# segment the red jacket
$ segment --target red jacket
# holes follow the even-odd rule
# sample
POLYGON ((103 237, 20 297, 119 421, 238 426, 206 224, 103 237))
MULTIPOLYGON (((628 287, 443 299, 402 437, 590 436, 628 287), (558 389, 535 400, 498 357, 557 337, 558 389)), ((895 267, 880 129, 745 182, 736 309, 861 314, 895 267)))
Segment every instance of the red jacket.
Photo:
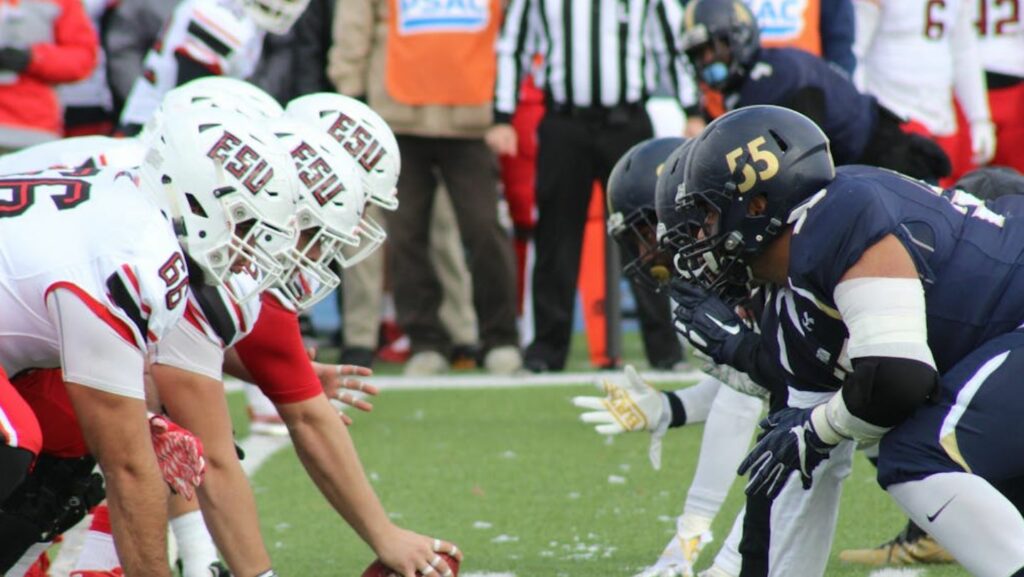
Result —
POLYGON ((87 78, 97 65, 98 45, 97 36, 80 0, 0 0, 0 46, 30 47, 30 62, 13 83, 0 82, 0 147, 14 148, 62 135, 62 112, 55 88, 56 84, 75 82, 87 78))

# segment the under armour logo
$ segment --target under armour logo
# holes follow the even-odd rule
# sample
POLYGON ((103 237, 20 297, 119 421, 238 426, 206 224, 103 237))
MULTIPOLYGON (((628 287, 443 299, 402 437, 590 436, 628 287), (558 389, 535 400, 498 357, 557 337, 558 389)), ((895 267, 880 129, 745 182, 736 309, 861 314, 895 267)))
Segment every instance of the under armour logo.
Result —
POLYGON ((805 331, 808 332, 813 331, 814 319, 810 317, 808 311, 803 311, 801 319, 801 323, 805 331))

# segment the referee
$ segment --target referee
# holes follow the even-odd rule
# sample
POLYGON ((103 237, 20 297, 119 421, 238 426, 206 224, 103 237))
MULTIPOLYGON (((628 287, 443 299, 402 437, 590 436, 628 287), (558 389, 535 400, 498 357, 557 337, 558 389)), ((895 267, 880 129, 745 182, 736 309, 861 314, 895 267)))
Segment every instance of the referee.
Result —
MULTIPOLYGON (((563 370, 569 349, 583 234, 593 182, 598 179, 604 187, 614 163, 633 145, 654 135, 644 105, 651 91, 667 76, 685 104, 695 104, 695 93, 678 51, 677 34, 681 29, 682 9, 679 0, 510 0, 497 47, 497 76, 495 90, 495 123, 485 138, 496 154, 516 154, 516 133, 509 123, 516 106, 521 77, 534 51, 542 53, 546 112, 538 128, 536 197, 538 217, 535 233, 536 262, 533 271, 533 315, 535 338, 525 353, 524 366, 534 372, 563 370)), ((647 357, 653 367, 668 369, 682 360, 682 350, 672 328, 668 299, 633 283, 647 357)))

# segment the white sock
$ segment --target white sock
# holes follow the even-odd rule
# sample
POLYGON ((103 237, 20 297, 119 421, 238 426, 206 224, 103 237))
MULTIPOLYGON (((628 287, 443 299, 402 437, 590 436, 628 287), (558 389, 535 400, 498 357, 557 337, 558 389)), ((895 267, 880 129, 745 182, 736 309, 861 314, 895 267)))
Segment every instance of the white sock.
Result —
POLYGON ((706 376, 695 385, 672 392, 682 401, 686 414, 687 424, 700 423, 707 419, 713 402, 719 388, 723 387, 721 382, 710 376, 706 376))
POLYGON ((209 566, 218 560, 217 550, 200 511, 196 510, 177 517, 169 521, 171 528, 178 545, 178 555, 182 562, 182 577, 210 577, 209 566))
POLYGON ((887 489, 890 494, 916 523, 950 551, 971 574, 977 577, 1007 577, 1024 567, 1024 519, 1012 503, 980 476, 957 472, 932 475, 922 480, 892 485, 887 489))
POLYGON ((756 425, 763 408, 763 402, 759 399, 736 391, 726 386, 719 386, 711 406, 705 425, 696 471, 686 497, 684 514, 692 514, 714 519, 721 507, 731 486, 737 477, 736 470, 748 452, 756 425))
POLYGON ((75 570, 109 571, 121 566, 119 561, 112 537, 108 509, 105 503, 94 508, 93 517, 82 550, 75 565, 75 570))
POLYGON ((711 569, 717 570, 709 573, 709 577, 729 576, 734 577, 739 575, 742 565, 742 558, 738 550, 742 536, 742 532, 745 516, 745 507, 740 510, 735 519, 729 534, 715 558, 711 569))
POLYGON ((29 548, 16 563, 14 566, 5 573, 4 577, 22 577, 34 566, 40 555, 52 545, 52 542, 32 544, 29 548))

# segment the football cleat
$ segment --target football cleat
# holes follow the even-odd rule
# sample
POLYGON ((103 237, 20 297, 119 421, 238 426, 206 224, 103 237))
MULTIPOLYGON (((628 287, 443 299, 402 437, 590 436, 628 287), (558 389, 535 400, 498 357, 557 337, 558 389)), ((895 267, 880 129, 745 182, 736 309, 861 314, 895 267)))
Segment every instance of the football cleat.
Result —
POLYGON ((844 550, 839 555, 839 559, 845 562, 870 566, 956 563, 955 558, 929 535, 911 522, 894 539, 875 548, 865 549, 844 550))
POLYGON ((676 534, 667 546, 655 564, 639 573, 634 577, 694 577, 694 567, 702 549, 713 540, 711 532, 707 531, 697 535, 685 536, 681 534, 676 534))

